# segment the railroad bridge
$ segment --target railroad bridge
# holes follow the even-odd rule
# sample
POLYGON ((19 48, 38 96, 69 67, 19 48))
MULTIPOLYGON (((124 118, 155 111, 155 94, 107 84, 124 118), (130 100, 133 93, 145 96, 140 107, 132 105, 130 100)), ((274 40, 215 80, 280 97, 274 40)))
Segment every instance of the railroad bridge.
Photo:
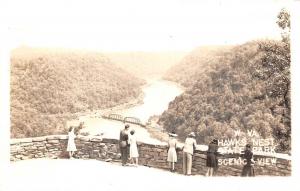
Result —
POLYGON ((122 115, 113 113, 111 114, 102 115, 103 118, 107 119, 120 121, 124 123, 129 123, 139 125, 143 127, 145 127, 145 123, 144 125, 139 118, 133 117, 123 117, 122 115))

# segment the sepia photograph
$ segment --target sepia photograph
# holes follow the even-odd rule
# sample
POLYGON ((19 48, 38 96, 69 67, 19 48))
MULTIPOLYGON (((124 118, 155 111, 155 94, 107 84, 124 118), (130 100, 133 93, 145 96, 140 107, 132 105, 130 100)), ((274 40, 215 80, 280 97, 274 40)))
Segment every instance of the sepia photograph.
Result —
POLYGON ((7 57, 1 57, 6 75, 1 74, 7 88, 1 99, 1 104, 8 116, 3 121, 8 139, 3 146, 9 151, 6 183, 0 187, 10 191, 28 190, 32 191, 89 190, 230 190, 250 190, 270 188, 274 191, 285 188, 284 181, 291 182, 295 174, 295 149, 293 139, 295 126, 292 121, 295 116, 291 114, 293 91, 292 77, 293 51, 293 6, 297 2, 292 0, 152 0, 97 1, 93 0, 47 0, 43 1, 31 0, 24 1, 12 0, 7 3, 9 21, 5 29, 8 38, 3 40, 7 45, 7 57))

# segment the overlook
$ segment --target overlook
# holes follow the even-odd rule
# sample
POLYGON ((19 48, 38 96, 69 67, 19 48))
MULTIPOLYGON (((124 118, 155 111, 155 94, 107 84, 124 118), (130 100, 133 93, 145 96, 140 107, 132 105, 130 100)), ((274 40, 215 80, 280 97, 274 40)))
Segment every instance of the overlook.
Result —
POLYGON ((226 1, 173 1, 149 2, 135 1, 110 2, 97 4, 80 0, 72 3, 60 3, 53 7, 49 0, 41 10, 38 3, 27 6, 18 3, 12 7, 24 13, 13 22, 17 26, 9 26, 17 45, 10 51, 8 83, 9 91, 5 92, 9 96, 8 112, 10 123, 10 168, 9 191, 24 190, 156 190, 222 190, 225 185, 232 191, 246 189, 257 190, 251 182, 260 179, 265 187, 286 190, 283 182, 271 180, 279 177, 289 179, 293 177, 295 164, 293 158, 291 104, 291 67, 290 12, 284 0, 269 0, 265 3, 226 1), (39 22, 31 24, 30 14, 39 22), (233 181, 219 182, 223 177, 233 181), (244 185, 234 184, 242 180, 244 185), (44 12, 50 15, 43 17, 44 12))

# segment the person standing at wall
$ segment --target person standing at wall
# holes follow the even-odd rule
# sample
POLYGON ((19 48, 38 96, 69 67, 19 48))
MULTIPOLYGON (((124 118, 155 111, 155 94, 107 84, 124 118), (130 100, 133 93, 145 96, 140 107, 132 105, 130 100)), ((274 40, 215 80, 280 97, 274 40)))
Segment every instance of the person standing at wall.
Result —
POLYGON ((208 146, 207 155, 206 165, 208 168, 206 175, 207 176, 212 176, 214 175, 214 171, 217 167, 217 157, 216 157, 218 149, 218 141, 217 139, 213 139, 208 146))
POLYGON ((195 133, 193 132, 191 132, 188 136, 185 141, 185 144, 183 150, 183 174, 186 175, 191 175, 192 163, 193 154, 196 147, 195 133))
POLYGON ((82 121, 78 124, 80 125, 74 130, 74 132, 77 136, 84 127, 84 121, 82 121))
POLYGON ((176 137, 178 136, 174 133, 176 132, 171 132, 173 133, 169 133, 169 137, 168 146, 169 147, 168 151, 168 155, 167 160, 169 163, 170 167, 170 171, 173 172, 175 171, 175 164, 177 161, 177 156, 176 149, 177 141, 175 137, 176 137))
POLYGON ((128 142, 129 134, 129 127, 131 127, 127 124, 126 124, 124 129, 120 131, 120 135, 119 144, 121 155, 122 162, 122 166, 125 166, 127 164, 128 156, 128 150, 129 146, 128 142))
POLYGON ((77 149, 75 143, 75 138, 76 136, 74 132, 75 127, 73 126, 72 125, 69 129, 68 135, 68 139, 67 150, 69 153, 69 158, 72 159, 73 159, 73 155, 76 150, 77 152, 77 149))
POLYGON ((241 176, 245 177, 246 176, 252 176, 256 175, 254 173, 254 169, 253 167, 255 162, 253 158, 253 153, 251 149, 251 145, 249 144, 247 144, 245 150, 243 155, 242 153, 242 158, 246 159, 246 163, 243 168, 241 176))
POLYGON ((130 153, 130 158, 135 166, 138 166, 138 157, 139 157, 137 145, 137 139, 135 133, 135 131, 133 130, 130 131, 129 142, 128 140, 130 147, 129 151, 130 149, 129 155, 130 153))

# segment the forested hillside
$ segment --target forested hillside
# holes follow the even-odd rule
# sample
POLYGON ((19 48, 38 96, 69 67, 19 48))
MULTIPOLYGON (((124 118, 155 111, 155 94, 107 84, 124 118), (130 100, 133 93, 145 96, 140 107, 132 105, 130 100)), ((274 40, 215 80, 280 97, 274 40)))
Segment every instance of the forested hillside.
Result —
POLYGON ((185 56, 182 60, 168 70, 167 71, 164 75, 164 79, 177 82, 186 87, 190 86, 198 79, 199 73, 200 72, 204 70, 206 68, 215 63, 219 62, 219 59, 227 53, 232 47, 233 46, 205 46, 197 48, 190 53, 185 56))
POLYGON ((160 77, 172 66, 178 63, 186 54, 186 52, 178 52, 167 51, 163 52, 109 52, 105 53, 113 62, 135 76, 143 79, 160 77))
POLYGON ((264 137, 273 136, 279 144, 277 148, 284 150, 290 149, 290 136, 291 132, 290 113, 290 49, 289 42, 285 41, 266 40, 251 42, 237 46, 226 52, 222 51, 210 61, 206 61, 206 59, 195 61, 191 60, 189 64, 194 66, 196 76, 191 75, 187 72, 183 71, 179 74, 179 70, 170 77, 181 82, 187 86, 188 90, 169 104, 168 110, 164 112, 159 121, 168 131, 176 130, 182 140, 191 131, 197 132, 198 142, 207 144, 212 138, 229 138, 233 136, 233 130, 241 129, 244 133, 248 129, 255 129, 264 137))
POLYGON ((13 51, 11 57, 11 137, 23 137, 47 135, 64 132, 65 128, 64 126, 66 119, 70 118, 74 113, 110 107, 118 104, 127 102, 132 99, 137 98, 141 91, 140 86, 145 82, 134 77, 129 73, 113 64, 107 57, 95 52, 74 51, 25 48, 21 48, 13 51))

